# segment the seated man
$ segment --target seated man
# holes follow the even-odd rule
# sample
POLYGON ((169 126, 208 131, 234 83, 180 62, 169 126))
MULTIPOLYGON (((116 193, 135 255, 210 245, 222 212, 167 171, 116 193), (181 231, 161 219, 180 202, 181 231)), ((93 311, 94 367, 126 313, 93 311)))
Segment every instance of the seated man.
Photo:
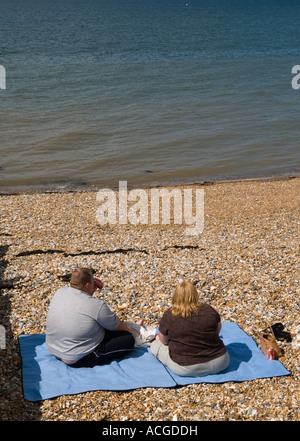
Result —
POLYGON ((96 289, 92 271, 86 268, 77 268, 71 275, 70 286, 66 286, 58 290, 54 295, 49 308, 46 325, 46 344, 48 349, 56 358, 73 367, 90 367, 105 364, 116 358, 121 358, 133 349, 134 343, 133 331, 122 322, 115 313, 111 311, 104 301, 92 297, 96 289))

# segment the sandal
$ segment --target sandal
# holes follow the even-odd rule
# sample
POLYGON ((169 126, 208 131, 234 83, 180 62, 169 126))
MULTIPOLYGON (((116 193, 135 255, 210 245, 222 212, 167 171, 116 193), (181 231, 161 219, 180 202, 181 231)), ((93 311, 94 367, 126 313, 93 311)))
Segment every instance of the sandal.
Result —
POLYGON ((292 340, 292 338, 289 332, 283 331, 284 327, 285 326, 281 323, 275 323, 275 324, 261 331, 268 334, 269 333, 273 331, 274 337, 275 335, 276 340, 283 341, 291 342, 292 340), (272 331, 269 329, 272 328, 272 331))
POLYGON ((289 332, 283 331, 284 327, 285 326, 281 323, 275 323, 275 324, 271 326, 275 337, 277 340, 282 341, 286 340, 288 342, 292 341, 292 338, 289 332))

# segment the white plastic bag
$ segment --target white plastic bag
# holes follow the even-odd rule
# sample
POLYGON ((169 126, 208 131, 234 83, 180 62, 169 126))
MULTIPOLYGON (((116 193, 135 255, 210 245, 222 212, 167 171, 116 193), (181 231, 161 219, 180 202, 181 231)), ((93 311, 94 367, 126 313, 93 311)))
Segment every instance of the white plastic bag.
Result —
POLYGON ((152 326, 144 325, 140 325, 133 323, 129 322, 125 322, 127 326, 133 329, 133 333, 135 340, 135 347, 139 346, 143 346, 145 347, 150 346, 151 341, 155 339, 156 333, 156 327, 152 326))

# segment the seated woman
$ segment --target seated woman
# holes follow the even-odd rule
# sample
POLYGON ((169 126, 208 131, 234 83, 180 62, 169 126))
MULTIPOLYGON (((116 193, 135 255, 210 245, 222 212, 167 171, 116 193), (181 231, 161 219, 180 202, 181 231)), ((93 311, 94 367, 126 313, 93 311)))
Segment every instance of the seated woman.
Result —
POLYGON ((172 308, 166 311, 162 317, 159 326, 159 333, 156 340, 152 344, 150 349, 153 355, 176 374, 183 376, 204 376, 210 374, 215 374, 224 370, 228 367, 230 360, 229 355, 219 335, 221 328, 220 314, 208 304, 200 302, 199 295, 194 285, 189 282, 184 282, 179 284, 176 288, 172 298, 172 308))

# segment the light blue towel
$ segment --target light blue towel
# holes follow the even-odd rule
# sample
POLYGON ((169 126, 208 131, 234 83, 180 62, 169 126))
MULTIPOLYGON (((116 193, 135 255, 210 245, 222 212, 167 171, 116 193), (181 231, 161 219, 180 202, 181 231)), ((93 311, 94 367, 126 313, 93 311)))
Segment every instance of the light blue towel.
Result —
POLYGON ((45 334, 27 335, 19 335, 19 342, 22 361, 22 374, 24 398, 30 401, 37 401, 51 398, 62 395, 76 394, 94 390, 109 390, 122 391, 148 387, 173 387, 177 385, 185 385, 193 383, 221 383, 231 381, 244 381, 262 378, 286 375, 291 374, 278 360, 268 360, 257 346, 253 339, 246 334, 237 324, 230 322, 223 322, 221 336, 228 350, 231 362, 228 368, 219 374, 202 377, 184 377, 176 375, 162 365, 151 353, 148 348, 137 347, 127 357, 119 361, 114 361, 107 365, 90 368, 81 368, 77 369, 70 367, 59 361, 49 353, 45 344, 45 334))

